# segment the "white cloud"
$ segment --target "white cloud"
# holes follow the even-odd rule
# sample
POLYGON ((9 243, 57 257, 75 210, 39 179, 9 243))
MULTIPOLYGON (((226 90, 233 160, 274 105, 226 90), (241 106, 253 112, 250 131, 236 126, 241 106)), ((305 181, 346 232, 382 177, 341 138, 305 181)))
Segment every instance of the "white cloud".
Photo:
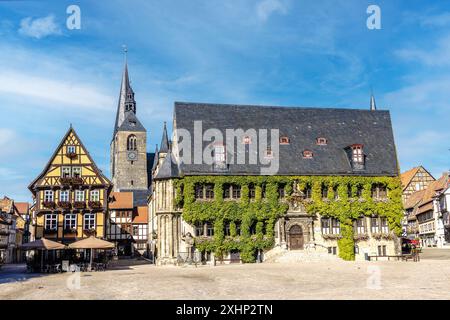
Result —
POLYGON ((6 128, 0 128, 0 149, 5 150, 2 148, 5 148, 13 138, 15 135, 14 131, 6 128))
POLYGON ((19 33, 22 35, 38 39, 46 37, 50 35, 61 35, 61 30, 55 22, 53 15, 49 15, 45 17, 33 19, 32 17, 28 17, 21 20, 20 24, 19 33))
POLYGON ((257 11, 257 15, 259 19, 260 20, 264 22, 268 20, 268 19, 273 13, 286 14, 287 12, 287 8, 285 4, 280 0, 264 0, 258 4, 256 9, 257 11))
POLYGON ((110 109, 114 104, 114 99, 97 91, 95 86, 49 78, 37 76, 20 71, 11 71, 5 70, 0 72, 0 92, 19 96, 32 98, 36 103, 36 99, 46 102, 51 102, 54 108, 60 108, 60 104, 92 109, 110 109))
POLYGON ((421 18, 421 22, 420 20, 422 26, 433 27, 442 27, 446 26, 450 24, 450 12, 444 12, 437 15, 426 16, 421 18))
POLYGON ((409 48, 400 49, 395 51, 395 54, 401 59, 413 61, 417 61, 428 66, 450 66, 450 61, 448 58, 450 54, 450 35, 440 38, 435 45, 434 49, 427 47, 427 49, 409 48))

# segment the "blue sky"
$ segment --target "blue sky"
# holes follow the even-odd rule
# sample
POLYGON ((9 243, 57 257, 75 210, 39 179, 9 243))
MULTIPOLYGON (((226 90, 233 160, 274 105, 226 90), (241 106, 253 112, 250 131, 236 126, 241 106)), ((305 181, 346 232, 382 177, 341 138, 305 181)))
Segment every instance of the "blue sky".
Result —
POLYGON ((368 108, 371 86, 375 94, 378 108, 391 111, 398 154, 402 172, 421 163, 437 177, 444 171, 450 169, 450 128, 450 4, 445 1, 277 0, 220 1, 216 0, 166 1, 111 0, 107 1, 0 1, 0 110, 2 115, 0 125, 0 196, 7 195, 17 200, 26 201, 32 199, 26 186, 40 173, 71 122, 100 168, 109 176, 109 144, 112 132, 123 65, 122 45, 127 43, 130 76, 136 96, 138 117, 148 130, 149 152, 160 141, 163 121, 171 121, 173 101, 185 101, 300 106, 368 108), (367 8, 371 3, 381 7, 382 30, 369 30, 366 26, 367 8), (66 26, 66 7, 75 3, 81 8, 81 30, 69 30, 66 26))

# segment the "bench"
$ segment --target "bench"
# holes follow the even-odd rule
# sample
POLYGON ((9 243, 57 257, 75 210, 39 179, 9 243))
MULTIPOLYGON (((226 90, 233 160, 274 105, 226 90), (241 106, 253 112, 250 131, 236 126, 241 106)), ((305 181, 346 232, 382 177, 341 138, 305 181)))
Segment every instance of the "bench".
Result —
POLYGON ((370 261, 374 261, 371 259, 375 259, 375 261, 378 261, 378 258, 387 258, 388 262, 389 261, 392 259, 394 259, 398 261, 403 260, 401 261, 406 261, 409 259, 414 259, 414 256, 411 254, 407 255, 378 255, 368 256, 369 260, 370 261))

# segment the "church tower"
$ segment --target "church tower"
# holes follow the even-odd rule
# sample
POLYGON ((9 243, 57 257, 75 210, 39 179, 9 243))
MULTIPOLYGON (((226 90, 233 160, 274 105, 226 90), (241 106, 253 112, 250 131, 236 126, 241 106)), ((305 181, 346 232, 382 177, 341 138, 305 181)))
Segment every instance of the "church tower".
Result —
POLYGON ((114 191, 136 190, 147 190, 148 186, 147 167, 146 136, 146 130, 136 116, 136 103, 129 79, 128 72, 127 62, 125 62, 115 122, 113 135, 110 147, 110 160, 112 181, 114 191))

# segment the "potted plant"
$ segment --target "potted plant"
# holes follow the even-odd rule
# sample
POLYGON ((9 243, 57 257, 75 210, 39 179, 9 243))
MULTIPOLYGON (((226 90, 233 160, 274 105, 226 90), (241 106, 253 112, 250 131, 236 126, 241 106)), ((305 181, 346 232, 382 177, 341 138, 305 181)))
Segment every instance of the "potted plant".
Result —
POLYGON ((42 203, 44 207, 49 208, 50 208, 54 209, 55 207, 55 202, 53 201, 43 201, 43 203, 42 203))
POLYGON ((67 201, 61 201, 59 202, 58 203, 58 207, 62 208, 63 209, 70 209, 71 205, 71 203, 67 201))
POLYGON ((102 203, 99 201, 89 201, 88 203, 89 207, 94 209, 98 209, 102 207, 102 203))
POLYGON ((83 201, 75 201, 74 204, 74 208, 79 209, 84 209, 86 207, 86 203, 83 201))

